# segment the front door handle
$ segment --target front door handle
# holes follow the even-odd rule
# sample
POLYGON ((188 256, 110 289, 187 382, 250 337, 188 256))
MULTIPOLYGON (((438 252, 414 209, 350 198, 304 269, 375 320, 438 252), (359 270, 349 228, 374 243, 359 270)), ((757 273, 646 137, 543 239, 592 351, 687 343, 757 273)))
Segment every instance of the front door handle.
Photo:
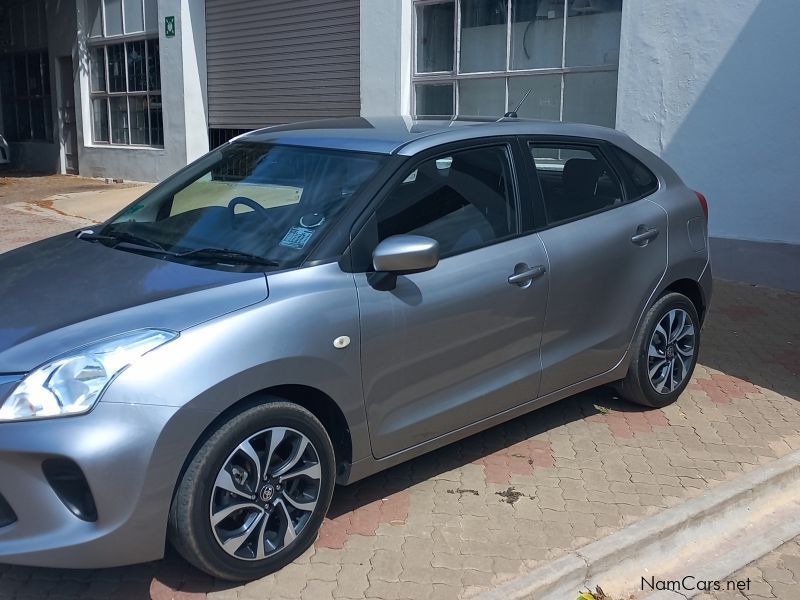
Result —
POLYGON ((631 237, 631 242, 638 245, 644 246, 651 240, 657 237, 660 231, 656 228, 648 228, 644 225, 640 225, 637 229, 637 233, 631 237))
POLYGON ((508 277, 508 284, 517 285, 524 288, 532 280, 545 274, 547 268, 543 265, 539 265, 529 269, 523 262, 515 267, 515 273, 508 277))

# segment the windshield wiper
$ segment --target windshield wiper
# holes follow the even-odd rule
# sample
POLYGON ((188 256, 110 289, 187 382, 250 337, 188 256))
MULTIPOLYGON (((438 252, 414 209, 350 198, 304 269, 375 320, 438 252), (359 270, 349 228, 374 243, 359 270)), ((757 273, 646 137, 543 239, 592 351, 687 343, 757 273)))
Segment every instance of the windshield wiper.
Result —
POLYGON ((90 241, 113 242, 115 246, 122 244, 129 246, 134 246, 137 251, 155 254, 161 254, 181 258, 211 259, 212 260, 223 259, 245 264, 268 266, 281 266, 278 262, 261 256, 233 249, 210 247, 194 249, 180 252, 168 250, 156 242, 127 232, 115 232, 107 234, 99 234, 92 232, 86 231, 78 233, 78 238, 90 241))
POLYGON ((134 244, 138 246, 156 250, 160 253, 169 253, 163 246, 152 240, 127 232, 118 231, 105 234, 99 234, 92 231, 82 231, 77 234, 78 239, 83 239, 88 241, 113 242, 115 246, 120 243, 125 243, 134 244))
POLYGON ((201 248, 180 252, 174 253, 174 256, 216 260, 217 259, 225 259, 241 263, 268 266, 280 266, 278 262, 261 256, 233 249, 209 247, 207 248, 201 248))

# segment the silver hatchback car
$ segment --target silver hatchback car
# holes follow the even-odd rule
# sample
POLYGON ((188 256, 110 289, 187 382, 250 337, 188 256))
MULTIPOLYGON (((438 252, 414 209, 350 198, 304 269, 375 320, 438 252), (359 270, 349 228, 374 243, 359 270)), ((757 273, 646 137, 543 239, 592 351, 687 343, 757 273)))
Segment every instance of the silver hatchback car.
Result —
POLYGON ((705 198, 686 187, 670 167, 621 133, 599 127, 507 118, 489 123, 396 120, 338 120, 269 128, 238 137, 175 174, 101 226, 52 238, 0 255, 0 562, 66 568, 99 568, 159 559, 168 540, 193 564, 218 578, 249 580, 283 567, 312 545, 335 488, 588 388, 611 383, 625 399, 655 408, 675 401, 691 377, 711 292, 705 198))

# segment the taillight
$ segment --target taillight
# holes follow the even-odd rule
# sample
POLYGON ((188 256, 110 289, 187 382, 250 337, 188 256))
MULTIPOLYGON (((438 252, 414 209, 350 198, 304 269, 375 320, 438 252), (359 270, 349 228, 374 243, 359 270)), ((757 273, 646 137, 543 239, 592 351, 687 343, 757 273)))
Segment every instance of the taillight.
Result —
POLYGON ((708 220, 709 213, 707 200, 703 194, 699 192, 695 191, 698 200, 704 213, 706 220, 708 220))

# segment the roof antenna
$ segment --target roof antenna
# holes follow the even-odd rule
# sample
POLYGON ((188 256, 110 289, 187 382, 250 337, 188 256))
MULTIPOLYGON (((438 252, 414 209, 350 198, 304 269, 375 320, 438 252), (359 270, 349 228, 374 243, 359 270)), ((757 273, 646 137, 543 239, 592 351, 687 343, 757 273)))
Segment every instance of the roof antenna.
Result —
POLYGON ((521 107, 531 93, 533 88, 529 88, 529 89, 525 94, 521 100, 513 110, 505 113, 503 118, 519 118, 517 112, 521 107))

